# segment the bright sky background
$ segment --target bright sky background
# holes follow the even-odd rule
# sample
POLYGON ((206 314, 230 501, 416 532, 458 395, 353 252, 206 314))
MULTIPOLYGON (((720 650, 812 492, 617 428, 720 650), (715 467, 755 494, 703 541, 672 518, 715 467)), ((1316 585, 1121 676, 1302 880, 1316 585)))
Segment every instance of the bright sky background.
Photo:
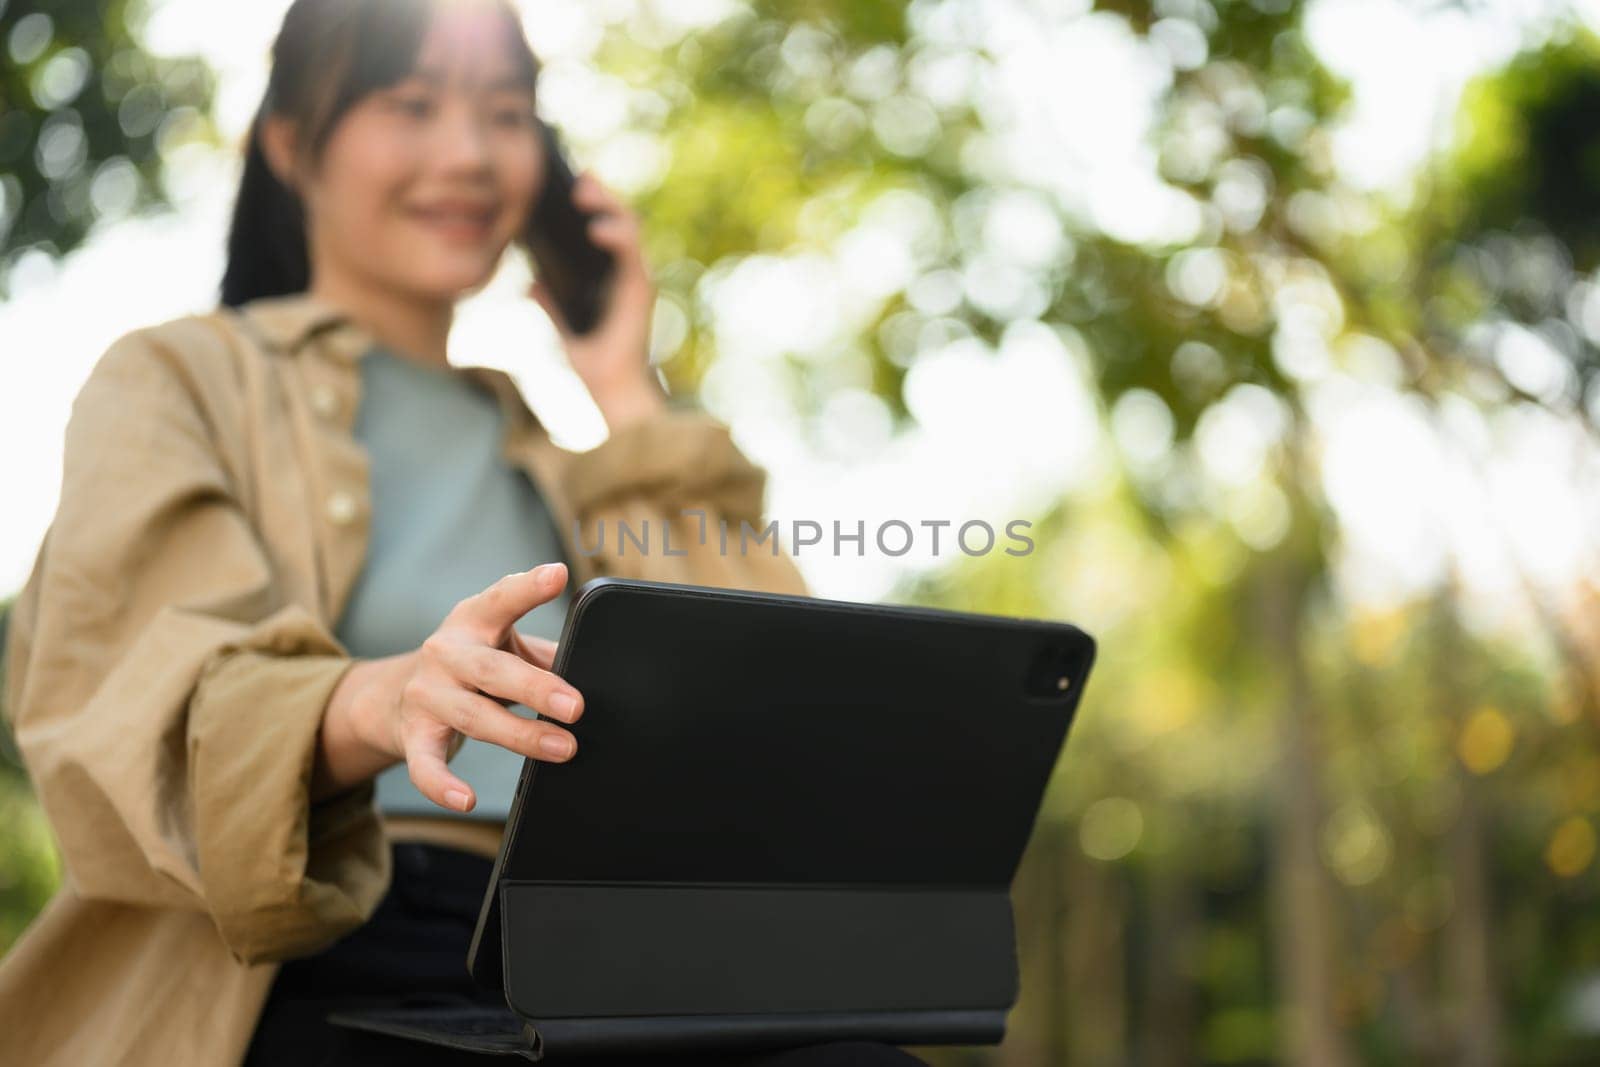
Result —
MULTIPOLYGON (((705 384, 705 398, 755 460, 768 467, 771 517, 875 526, 884 519, 984 519, 999 528, 1073 492, 1092 494, 1109 477, 1114 446, 1137 462, 1161 452, 1161 413, 1136 395, 1111 414, 1109 435, 1086 383, 1087 354, 1073 337, 1027 321, 1008 331, 997 357, 968 341, 933 349, 915 364, 906 388, 919 428, 891 438, 881 401, 845 382, 826 410, 820 451, 803 446, 772 369, 775 331, 821 355, 891 286, 914 280, 906 249, 928 223, 914 199, 886 199, 832 256, 757 257, 719 281, 712 301, 724 359, 705 384)), ((1594 533, 1600 528, 1600 464, 1592 448, 1550 417, 1524 411, 1490 426, 1463 405, 1446 413, 1447 437, 1383 381, 1389 354, 1359 352, 1357 377, 1312 360, 1301 367, 1321 436, 1329 493, 1348 531, 1342 581, 1353 596, 1379 605, 1418 593, 1458 560, 1485 623, 1502 623, 1516 607, 1518 563, 1537 581, 1561 590, 1577 575, 1600 573, 1594 533)), ((236 170, 234 155, 196 151, 173 166, 177 214, 111 225, 58 267, 37 259, 16 272, 14 298, 0 305, 0 443, 10 515, 0 525, 0 592, 23 582, 59 494, 61 435, 75 391, 108 343, 129 329, 213 306, 236 170)), ((1194 57, 1181 34, 1145 44, 1108 16, 1062 17, 1040 27, 1040 6, 1021 0, 951 0, 975 21, 929 18, 925 34, 977 32, 1001 62, 987 107, 1009 116, 999 158, 1038 193, 1089 212, 1109 232, 1134 239, 1184 222, 1182 210, 1154 179, 1146 138, 1150 104, 1171 74, 1166 55, 1194 57)), ((1397 188, 1427 152, 1465 79, 1504 58, 1554 4, 1527 0, 1421 15, 1400 0, 1319 0, 1308 17, 1314 47, 1355 86, 1355 107, 1336 135, 1337 163, 1354 184, 1397 188)), ((656 165, 650 143, 606 136, 620 120, 623 89, 585 66, 604 19, 628 18, 644 0, 526 0, 528 34, 547 65, 546 112, 569 130, 582 158, 624 191, 656 165)), ((522 291, 526 268, 510 260, 495 284, 465 307, 452 342, 452 359, 505 367, 564 445, 587 448, 603 437, 603 423, 558 352, 552 332, 522 291)), ((264 85, 266 51, 286 3, 217 4, 212 0, 164 0, 149 25, 153 49, 202 54, 219 73, 218 118, 229 137, 241 138, 264 85)), ((1283 505, 1253 479, 1278 414, 1260 390, 1243 389, 1203 424, 1198 451, 1217 506, 1249 540, 1270 543, 1283 505)), ((819 595, 880 599, 900 575, 950 558, 821 555, 799 559, 819 595)), ((1041 222, 1038 197, 1022 194, 989 212, 997 277, 1025 280, 1027 259, 1050 257, 1060 233, 1041 222)), ((677 33, 728 10, 729 0, 669 0, 649 6, 677 33)), ((941 287, 982 285, 982 278, 922 279, 920 296, 937 303, 941 287)))

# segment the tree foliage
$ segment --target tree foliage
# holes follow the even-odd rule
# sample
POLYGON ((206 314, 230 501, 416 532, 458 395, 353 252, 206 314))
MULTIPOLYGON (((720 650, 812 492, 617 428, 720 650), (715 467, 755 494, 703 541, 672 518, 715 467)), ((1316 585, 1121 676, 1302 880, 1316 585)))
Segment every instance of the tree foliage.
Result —
POLYGON ((49 3, 13 0, 0 6, 0 174, 0 296, 19 257, 32 250, 57 258, 79 246, 93 225, 167 203, 160 176, 163 153, 187 138, 203 135, 212 93, 211 71, 196 60, 153 55, 142 46, 137 32, 146 9, 143 0, 53 0, 49 3))

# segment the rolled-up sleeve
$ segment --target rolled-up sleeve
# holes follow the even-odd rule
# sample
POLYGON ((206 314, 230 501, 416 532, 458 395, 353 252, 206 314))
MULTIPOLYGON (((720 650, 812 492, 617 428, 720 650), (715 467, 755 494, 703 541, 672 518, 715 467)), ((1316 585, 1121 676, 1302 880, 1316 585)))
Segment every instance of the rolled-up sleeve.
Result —
POLYGON ((622 427, 597 448, 572 456, 565 469, 561 487, 574 508, 580 551, 593 554, 599 569, 607 574, 730 588, 806 595, 806 584, 791 557, 783 551, 777 529, 762 522, 766 473, 739 450, 726 426, 707 413, 689 409, 671 408, 622 427))
POLYGON ((74 403, 66 434, 61 498, 14 622, 8 691, 16 740, 61 847, 68 884, 82 896, 207 912, 234 956, 251 963, 312 952, 359 925, 375 908, 389 881, 387 850, 368 786, 319 805, 310 804, 310 783, 323 710, 352 658, 311 610, 288 598, 219 452, 212 421, 229 416, 201 404, 180 360, 143 332, 119 340, 100 360, 74 403))

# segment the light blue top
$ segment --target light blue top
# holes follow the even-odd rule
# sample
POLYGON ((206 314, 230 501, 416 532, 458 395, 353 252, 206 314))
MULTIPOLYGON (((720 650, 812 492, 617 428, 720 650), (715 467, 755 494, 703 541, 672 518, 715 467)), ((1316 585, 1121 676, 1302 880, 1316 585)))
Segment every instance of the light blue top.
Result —
MULTIPOLYGON (((355 657, 374 658, 415 650, 438 626, 455 605, 506 574, 565 558, 555 524, 529 476, 502 457, 503 414, 494 395, 456 370, 422 364, 377 347, 361 359, 362 398, 354 429, 369 456, 372 516, 369 552, 336 628, 337 637, 355 657)), ((470 818, 502 819, 507 815, 524 757, 469 737, 451 762, 451 769, 475 788, 479 801, 470 818)), ((379 809, 392 814, 460 815, 429 801, 412 786, 404 763, 379 774, 375 793, 379 809)), ((570 597, 565 589, 559 598, 534 609, 516 625, 520 632, 558 639, 570 597)), ((533 710, 513 703, 510 711, 535 718, 533 710)))

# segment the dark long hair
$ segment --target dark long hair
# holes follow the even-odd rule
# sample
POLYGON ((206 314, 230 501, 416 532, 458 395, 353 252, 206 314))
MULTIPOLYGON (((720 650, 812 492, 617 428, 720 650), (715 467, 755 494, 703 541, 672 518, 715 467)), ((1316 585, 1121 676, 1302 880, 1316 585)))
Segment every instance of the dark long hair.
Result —
MULTIPOLYGON (((434 15, 448 0, 293 0, 272 48, 271 72, 266 92, 249 131, 242 177, 227 241, 227 261, 221 288, 221 303, 234 308, 257 298, 303 292, 310 280, 305 211, 299 196, 273 174, 262 147, 261 126, 266 115, 281 115, 295 122, 298 149, 317 162, 338 120, 366 94, 401 82, 413 68, 425 34, 434 15)), ((539 69, 514 9, 501 0, 514 60, 532 94, 539 69)))

